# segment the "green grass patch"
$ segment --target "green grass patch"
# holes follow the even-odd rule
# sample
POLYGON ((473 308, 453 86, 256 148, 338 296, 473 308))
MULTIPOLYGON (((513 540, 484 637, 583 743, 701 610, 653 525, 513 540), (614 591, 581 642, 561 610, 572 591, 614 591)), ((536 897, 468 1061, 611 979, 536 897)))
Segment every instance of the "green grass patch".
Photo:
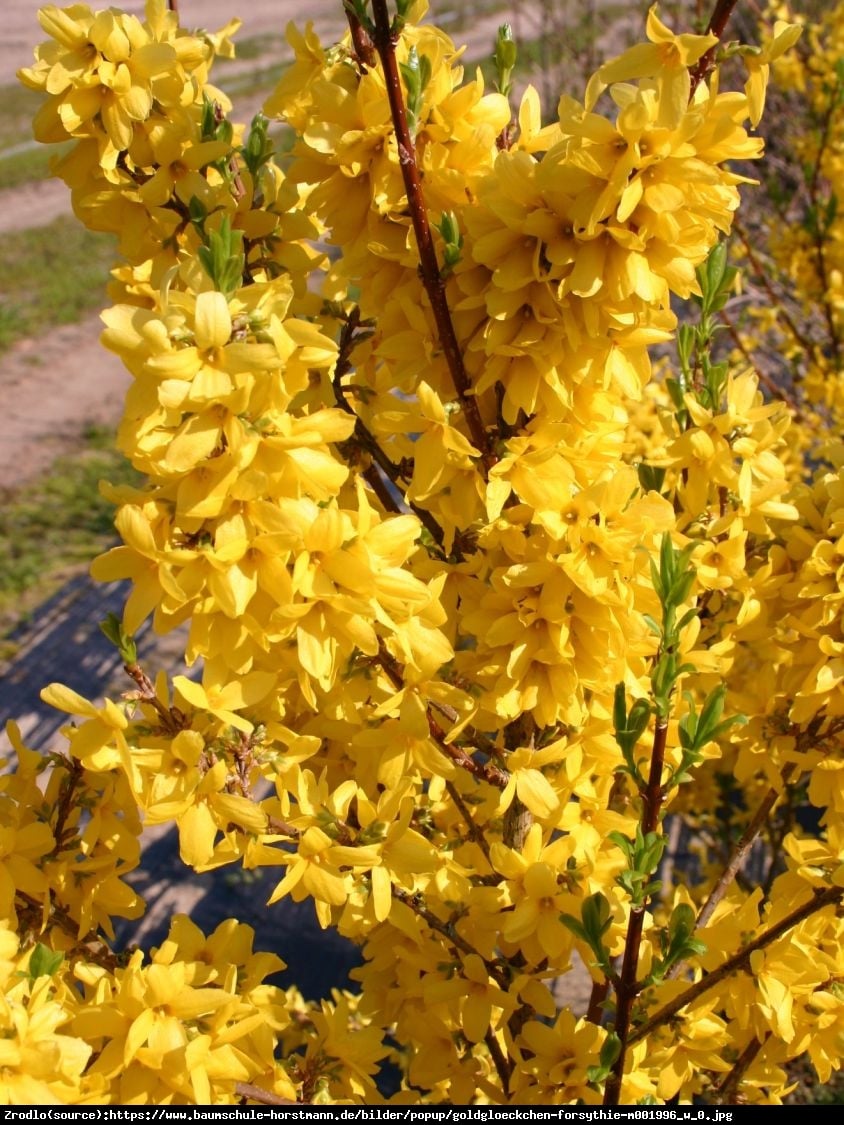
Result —
POLYGON ((234 60, 221 57, 216 58, 214 65, 224 70, 229 66, 240 62, 258 59, 270 54, 277 55, 285 55, 292 58, 292 51, 283 34, 258 34, 250 36, 235 36, 234 41, 236 54, 234 60))
POLYGON ((15 145, 32 138, 32 121, 44 100, 45 95, 16 83, 0 86, 0 100, 3 110, 0 120, 0 149, 15 145))
POLYGON ((26 151, 0 157, 0 190, 14 188, 30 183, 46 180, 50 175, 50 162, 52 158, 61 157, 72 147, 71 142, 62 145, 36 146, 26 151))
POLYGON ((232 119, 238 119, 236 98, 250 96, 264 93, 269 94, 275 87, 288 64, 288 62, 268 65, 240 75, 234 76, 226 82, 223 88, 234 104, 232 119))
POLYGON ((85 431, 83 447, 76 453, 59 458, 47 473, 33 482, 16 490, 0 489, 0 639, 75 573, 86 569, 92 559, 114 542, 113 506, 99 494, 98 482, 104 478, 114 484, 138 484, 142 478, 114 448, 114 433, 105 427, 91 426, 85 431))
POLYGON ((61 217, 47 226, 4 234, 0 264, 0 351, 8 348, 16 339, 36 335, 57 325, 74 322, 105 303, 105 286, 116 255, 113 236, 86 231, 74 217, 61 217))

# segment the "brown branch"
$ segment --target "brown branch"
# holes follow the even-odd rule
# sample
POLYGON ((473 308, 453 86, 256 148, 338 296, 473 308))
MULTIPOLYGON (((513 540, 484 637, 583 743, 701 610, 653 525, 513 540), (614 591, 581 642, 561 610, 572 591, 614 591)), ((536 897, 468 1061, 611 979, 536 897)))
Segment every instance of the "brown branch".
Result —
POLYGON ((44 859, 56 858, 76 835, 76 831, 71 829, 69 837, 66 827, 67 821, 74 807, 74 797, 76 789, 83 780, 84 770, 83 764, 75 758, 62 758, 63 766, 67 772, 60 785, 59 797, 55 807, 56 819, 55 826, 53 830, 54 846, 44 859))
POLYGON ((480 452, 485 476, 496 461, 489 435, 485 429, 476 397, 471 392, 471 385, 446 297, 444 280, 441 274, 425 202, 420 173, 416 158, 415 145, 409 129, 395 47, 396 38, 391 29, 387 0, 372 0, 375 31, 374 44, 381 60, 396 138, 400 165, 419 254, 421 279, 430 301, 442 349, 474 444, 480 452))
POLYGON ((300 831, 285 821, 268 815, 267 820, 267 828, 270 833, 280 835, 284 835, 296 840, 301 835, 300 831))
POLYGON ((696 1000, 729 976, 748 968, 751 954, 767 947, 795 926, 826 906, 839 903, 844 895, 844 888, 832 887, 822 890, 816 890, 805 904, 792 912, 711 972, 705 973, 699 981, 691 985, 630 1034, 627 1045, 632 1045, 647 1037, 651 1032, 674 1017, 685 1007, 696 1000))
MULTIPOLYGON (((124 964, 120 956, 114 953, 95 929, 80 937, 78 924, 73 918, 68 909, 56 903, 50 894, 49 903, 49 921, 53 922, 73 940, 74 944, 70 950, 65 951, 67 957, 88 960, 112 972, 124 964)), ((27 913, 38 921, 34 930, 41 934, 43 927, 43 918, 44 904, 18 887, 15 892, 16 896, 24 901, 27 913)), ((30 928, 28 924, 20 927, 21 933, 30 928)))
MULTIPOLYGON (((695 924, 695 931, 705 928, 715 909, 738 874, 748 853, 782 792, 797 769, 797 763, 789 762, 781 769, 781 786, 769 789, 744 832, 735 845, 725 868, 703 906, 695 924)), ((796 751, 803 754, 824 739, 837 736, 844 728, 844 718, 835 719, 825 733, 821 735, 821 728, 826 718, 822 714, 812 719, 806 728, 800 731, 797 737, 796 751)), ((677 976, 685 966, 685 962, 678 962, 667 974, 669 979, 677 976)))
POLYGON ((428 726, 431 736, 443 752, 454 762, 480 780, 484 780, 502 790, 506 787, 509 779, 507 773, 491 762, 479 763, 462 748, 452 743, 448 743, 446 733, 433 716, 429 705, 427 713, 428 726))
POLYGON ((433 930, 445 938, 457 951, 465 954, 478 956, 483 963, 489 974, 504 992, 511 986, 508 974, 496 964, 483 957, 478 950, 456 932, 454 926, 442 921, 424 905, 421 895, 409 893, 393 885, 391 889, 393 897, 407 906, 424 921, 433 930))
POLYGON ((298 1105, 295 1101, 280 1096, 249 1083, 237 1082, 235 1086, 235 1092, 242 1099, 241 1104, 245 1104, 247 1100, 255 1101, 267 1105, 298 1105))
MULTIPOLYGON (((351 354, 357 339, 358 329, 368 327, 368 323, 361 320, 359 307, 355 306, 348 315, 340 335, 337 360, 332 381, 335 400, 342 410, 355 418, 355 442, 368 453, 387 478, 398 487, 403 475, 402 469, 389 458, 369 429, 344 396, 354 389, 343 385, 342 379, 352 369, 351 354)), ((368 482, 386 510, 401 514, 403 510, 389 490, 377 470, 373 467, 361 473, 368 482)), ((442 528, 430 512, 404 499, 406 505, 428 531, 434 541, 442 550, 445 536, 442 528)), ((459 560, 461 553, 455 552, 459 560)))
POLYGON ((732 1068, 718 1085, 714 1087, 711 1097, 713 1104, 736 1104, 736 1096, 743 1077, 769 1039, 770 1033, 763 1041, 753 1037, 748 1044, 740 1054, 732 1068))
POLYGON ((646 790, 643 797, 644 805, 644 813, 642 821, 643 836, 657 829, 664 795, 662 787, 662 775, 665 757, 668 729, 668 720, 660 718, 657 722, 655 728, 649 775, 646 790))
MULTIPOLYGON (((695 930, 704 928, 729 887, 735 879, 767 818, 782 793, 781 788, 771 787, 760 804, 744 832, 734 847, 728 862, 702 908, 695 924, 695 930)), ((782 770, 781 777, 783 786, 787 783, 796 769, 796 763, 788 763, 782 770)), ((685 965, 679 962, 669 971, 668 977, 676 977, 685 965)))
POLYGON ((484 1034, 484 1040, 499 1076, 505 1096, 510 1094, 510 1079, 514 1063, 506 1057, 491 1028, 484 1034))
MULTIPOLYGON (((433 705, 427 704, 426 715, 431 736, 443 753, 458 765, 480 780, 484 780, 500 789, 505 789, 510 776, 505 771, 490 761, 482 763, 476 761, 461 747, 448 742, 446 733, 433 716, 433 705)), ((378 660, 384 670, 397 690, 401 690, 404 686, 403 668, 384 646, 383 642, 379 640, 379 649, 378 660)))
POLYGON ((361 72, 365 73, 367 67, 372 68, 375 64, 376 56, 372 40, 355 13, 350 7, 346 7, 346 15, 349 26, 357 64, 361 72))
MULTIPOLYGON (((614 1106, 619 1104, 634 1001, 638 994, 637 976, 646 905, 644 901, 631 908, 619 980, 615 983, 616 1003, 614 1031, 620 1041, 620 1049, 606 1084, 603 1102, 604 1106, 614 1106)), ((667 718, 658 718, 655 728, 649 773, 644 793, 641 831, 644 836, 657 830, 663 799, 662 776, 667 742, 668 722, 667 718)))
POLYGON ((816 357, 819 348, 816 343, 808 338, 798 327, 786 307, 782 296, 775 291, 769 279, 765 270, 759 261, 755 253, 749 237, 741 224, 735 219, 732 229, 738 234, 748 259, 769 299, 775 304, 797 343, 807 352, 816 357))
POLYGON ((471 841, 478 844, 492 871, 493 869, 489 844, 482 829, 475 821, 470 811, 453 782, 446 780, 446 789, 467 825, 468 836, 471 841))
POLYGON ((742 339, 734 322, 722 310, 720 316, 736 346, 742 354, 745 360, 750 364, 760 383, 766 388, 773 398, 783 402, 792 411, 795 421, 801 421, 802 413, 795 399, 783 388, 776 383, 757 363, 742 339))
MULTIPOLYGON (((720 39, 724 33, 726 26, 738 0, 716 0, 716 4, 707 26, 707 33, 715 34, 720 39)), ((698 85, 714 70, 717 51, 720 44, 716 43, 707 50, 690 70, 691 84, 690 95, 693 95, 698 85)))
POLYGON ((188 727, 187 717, 176 707, 167 708, 158 698, 152 681, 143 669, 137 662, 124 664, 124 670, 136 684, 138 689, 137 693, 131 693, 123 698, 135 699, 152 707, 158 716, 165 732, 172 734, 176 734, 188 727))
POLYGON ((586 1020, 595 1024, 600 1025, 602 1018, 602 1006, 605 1001, 609 991, 610 981, 606 977, 603 981, 593 981, 590 997, 586 1014, 586 1020))
POLYGON ((179 14, 179 0, 168 0, 168 10, 177 14, 177 17, 179 14))

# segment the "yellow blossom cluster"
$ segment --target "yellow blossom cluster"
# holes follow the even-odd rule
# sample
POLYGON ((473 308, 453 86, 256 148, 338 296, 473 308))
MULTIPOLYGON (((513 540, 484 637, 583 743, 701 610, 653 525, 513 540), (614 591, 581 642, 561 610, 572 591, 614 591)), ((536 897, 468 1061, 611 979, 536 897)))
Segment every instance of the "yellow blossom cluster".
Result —
POLYGON ((134 685, 119 702, 94 703, 55 683, 43 697, 67 716, 67 757, 43 758, 16 741, 20 767, 0 785, 0 921, 6 921, 3 1070, 21 1101, 230 1104, 241 1098, 313 1103, 605 1104, 741 1097, 776 1105, 787 1091, 786 1063, 805 1054, 828 1079, 841 1035, 840 954, 840 775, 840 464, 801 489, 786 409, 763 401, 756 375, 715 356, 715 321, 733 285, 723 246, 747 179, 733 165, 762 156, 759 124, 770 63, 793 44, 800 29, 777 26, 770 48, 748 53, 744 88, 723 90, 715 54, 722 30, 676 35, 652 8, 644 42, 600 66, 579 102, 566 97, 545 126, 532 88, 513 111, 503 88, 486 94, 480 71, 465 79, 460 52, 419 3, 349 0, 349 35, 326 48, 311 28, 287 31, 295 59, 264 108, 296 134, 286 172, 276 164, 266 118, 234 126, 208 71, 234 29, 189 35, 161 0, 146 0, 146 19, 77 5, 40 14, 50 37, 21 79, 47 96, 35 127, 40 140, 76 142, 57 165, 83 222, 121 235, 103 341, 133 376, 117 441, 146 482, 108 491, 122 542, 93 564, 97 579, 132 581, 122 621, 105 623, 134 685), (251 931, 230 921, 207 940, 183 917, 151 957, 110 951, 110 917, 135 917, 144 907, 123 879, 138 863, 142 823, 177 825, 182 861, 200 871, 232 863, 278 869, 268 905, 312 899, 319 919, 361 945, 360 995, 337 994, 317 1007, 263 982, 279 961, 251 953, 251 931), (732 765, 752 802, 811 771, 810 801, 829 808, 820 834, 789 821, 767 878, 755 890, 736 883, 744 839, 724 810, 732 765), (189 675, 151 679, 137 663, 133 634, 149 616, 160 633, 187 622, 189 675), (669 815, 725 845, 678 875, 664 866, 669 815), (378 1091, 378 1063, 389 1054, 402 1075, 398 1093, 378 1091), (578 963, 592 996, 577 1008, 564 984, 578 963), (648 348, 676 340, 676 353, 655 379, 648 348), (50 1065, 26 1072, 34 1035, 47 1040, 50 1065), (699 303, 699 322, 679 327, 672 300, 699 303), (765 745, 775 721, 792 745, 765 745))
MULTIPOLYGON (((746 347, 759 348, 764 363, 778 373, 806 415, 820 429, 841 427, 844 384, 844 217, 840 206, 844 177, 844 109, 841 62, 844 40, 841 3, 822 6, 817 22, 808 26, 797 50, 784 50, 791 37, 778 22, 779 35, 770 36, 754 65, 774 69, 786 127, 776 152, 784 170, 766 180, 766 218, 755 224, 757 231, 743 235, 745 257, 765 298, 752 302, 742 336, 746 347), (762 271, 768 275, 768 285, 758 276, 762 271)), ((788 4, 771 4, 774 15, 806 22, 799 12, 792 14, 788 4)), ((813 441, 811 430, 804 440, 813 441)))

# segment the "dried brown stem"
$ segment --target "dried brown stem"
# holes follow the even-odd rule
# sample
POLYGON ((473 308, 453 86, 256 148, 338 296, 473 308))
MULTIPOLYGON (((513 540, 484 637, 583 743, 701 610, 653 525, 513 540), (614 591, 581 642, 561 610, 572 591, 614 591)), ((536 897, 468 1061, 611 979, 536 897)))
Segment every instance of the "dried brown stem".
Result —
POLYGON ((235 1092, 242 1100, 242 1105, 251 1100, 266 1105, 295 1105, 300 1103, 280 1096, 249 1083, 237 1082, 235 1088, 235 1092))
POLYGON ((628 1041, 629 1046, 647 1037, 657 1028, 672 1019, 685 1007, 699 998, 722 981, 735 973, 748 968, 752 953, 767 947, 805 919, 827 906, 839 903, 844 895, 844 888, 831 887, 823 890, 816 890, 805 904, 795 910, 709 973, 705 973, 701 979, 690 986, 659 1010, 630 1034, 628 1041))
POLYGON ((496 462, 489 435, 484 426, 476 397, 471 392, 471 385, 446 297, 444 280, 441 274, 426 206, 413 138, 410 133, 395 48, 396 38, 391 28, 387 0, 372 0, 375 33, 374 44, 382 63, 397 145, 400 165, 419 254, 421 278, 430 302, 441 346, 474 444, 480 452, 485 474, 496 462))

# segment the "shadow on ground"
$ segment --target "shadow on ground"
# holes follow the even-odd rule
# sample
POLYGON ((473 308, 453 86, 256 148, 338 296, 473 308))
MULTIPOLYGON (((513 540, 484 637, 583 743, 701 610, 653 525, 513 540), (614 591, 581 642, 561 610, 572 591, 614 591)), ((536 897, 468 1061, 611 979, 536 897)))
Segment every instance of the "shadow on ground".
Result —
MULTIPOLYGON (((361 961, 358 948, 334 932, 320 930, 310 901, 298 904, 286 899, 268 908, 265 902, 283 873, 278 867, 252 873, 231 866, 199 876, 180 863, 176 830, 149 832, 140 866, 129 880, 147 901, 147 914, 137 923, 120 924, 117 937, 122 946, 133 942, 148 950, 165 939, 173 914, 186 913, 207 934, 229 916, 249 924, 257 931, 253 948, 277 953, 289 965, 279 982, 284 986, 296 984, 307 999, 328 996, 332 987, 349 987, 348 971, 361 961)), ((63 747, 60 729, 70 718, 40 701, 41 688, 58 680, 91 700, 130 689, 117 652, 100 631, 99 624, 110 612, 121 615, 128 587, 125 583, 98 585, 85 575, 74 578, 9 638, 15 647, 15 658, 0 676, 0 732, 10 718, 19 722, 26 745, 44 751, 63 747)), ((161 666, 171 673, 185 671, 180 662, 185 640, 176 634, 162 639, 146 627, 138 636, 139 661, 152 676, 161 666)), ((0 754, 9 750, 3 733, 0 754)))

